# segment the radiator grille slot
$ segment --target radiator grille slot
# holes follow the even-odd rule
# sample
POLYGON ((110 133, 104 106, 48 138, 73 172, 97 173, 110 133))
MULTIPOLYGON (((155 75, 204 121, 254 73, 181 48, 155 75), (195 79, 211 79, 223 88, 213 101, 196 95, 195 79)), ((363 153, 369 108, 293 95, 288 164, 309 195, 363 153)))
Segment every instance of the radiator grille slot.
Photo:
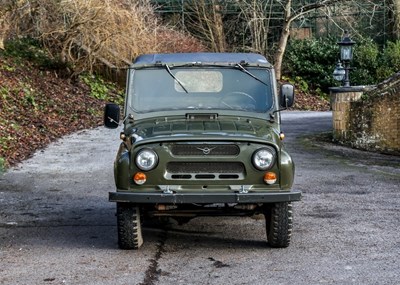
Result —
POLYGON ((167 171, 166 178, 174 180, 214 180, 218 179, 233 180, 243 179, 245 171, 243 163, 237 162, 223 162, 225 163, 217 162, 171 162, 167 164, 167 171))
POLYGON ((200 174, 210 174, 219 173, 223 174, 244 173, 244 167, 242 163, 236 162, 230 162, 226 163, 216 162, 170 162, 167 166, 167 172, 174 174, 180 173, 179 174, 191 173, 200 174))

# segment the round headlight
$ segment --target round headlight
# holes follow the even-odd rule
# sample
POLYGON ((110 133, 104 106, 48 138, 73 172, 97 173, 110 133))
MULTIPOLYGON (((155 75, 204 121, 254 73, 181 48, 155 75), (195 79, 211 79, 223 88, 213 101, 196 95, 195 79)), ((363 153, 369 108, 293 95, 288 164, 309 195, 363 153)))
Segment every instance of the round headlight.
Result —
POLYGON ((149 149, 142 149, 136 156, 135 161, 138 168, 144 171, 148 171, 151 170, 157 165, 158 161, 158 157, 156 153, 153 150, 149 149))
POLYGON ((275 156, 273 150, 267 148, 263 148, 258 150, 253 154, 252 159, 253 164, 257 169, 262 170, 266 170, 270 168, 271 168, 274 163, 274 160, 275 156))

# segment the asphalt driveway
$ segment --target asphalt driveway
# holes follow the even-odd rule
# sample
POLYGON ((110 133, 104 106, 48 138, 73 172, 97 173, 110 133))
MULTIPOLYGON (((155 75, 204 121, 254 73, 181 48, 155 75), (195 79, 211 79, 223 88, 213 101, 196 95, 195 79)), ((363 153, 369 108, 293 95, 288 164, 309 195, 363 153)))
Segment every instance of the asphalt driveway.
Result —
POLYGON ((146 226, 144 230, 145 245, 138 251, 121 251, 117 247, 115 204, 108 202, 108 191, 114 191, 112 165, 118 146, 119 131, 100 128, 85 131, 63 138, 0 177, 0 284, 298 284, 400 284, 400 241, 398 231, 400 224, 400 158, 396 157, 353 150, 327 142, 325 133, 331 131, 331 112, 284 112, 282 130, 286 133, 286 144, 296 163, 296 178, 294 187, 303 191, 303 200, 294 204, 294 231, 290 247, 283 249, 270 249, 265 241, 264 221, 260 218, 197 218, 184 225, 172 224, 165 228, 146 226))

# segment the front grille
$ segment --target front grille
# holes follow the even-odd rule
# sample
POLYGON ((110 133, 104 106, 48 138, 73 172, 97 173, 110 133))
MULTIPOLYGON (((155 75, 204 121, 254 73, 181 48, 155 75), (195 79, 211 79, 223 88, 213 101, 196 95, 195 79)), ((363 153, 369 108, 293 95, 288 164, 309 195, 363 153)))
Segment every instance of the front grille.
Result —
POLYGON ((171 151, 173 155, 178 156, 236 156, 239 154, 240 150, 238 146, 233 144, 176 144, 171 146, 171 151))
POLYGON ((244 178, 244 164, 237 162, 224 162, 226 163, 214 162, 211 163, 207 162, 171 162, 167 164, 167 171, 166 178, 174 180, 203 180, 228 179, 235 180, 244 178))

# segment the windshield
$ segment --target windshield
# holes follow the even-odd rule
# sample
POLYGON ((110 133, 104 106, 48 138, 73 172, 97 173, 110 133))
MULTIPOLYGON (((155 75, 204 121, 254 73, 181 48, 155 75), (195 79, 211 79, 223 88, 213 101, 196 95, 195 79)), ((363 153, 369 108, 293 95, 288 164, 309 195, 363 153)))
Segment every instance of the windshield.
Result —
POLYGON ((131 109, 138 113, 153 112, 167 110, 234 110, 263 113, 271 109, 273 104, 272 88, 271 84, 270 71, 264 68, 246 68, 247 73, 238 68, 230 67, 203 67, 187 68, 189 67, 169 68, 167 65, 166 68, 148 68, 131 71, 130 83, 128 95, 128 102, 131 109))

